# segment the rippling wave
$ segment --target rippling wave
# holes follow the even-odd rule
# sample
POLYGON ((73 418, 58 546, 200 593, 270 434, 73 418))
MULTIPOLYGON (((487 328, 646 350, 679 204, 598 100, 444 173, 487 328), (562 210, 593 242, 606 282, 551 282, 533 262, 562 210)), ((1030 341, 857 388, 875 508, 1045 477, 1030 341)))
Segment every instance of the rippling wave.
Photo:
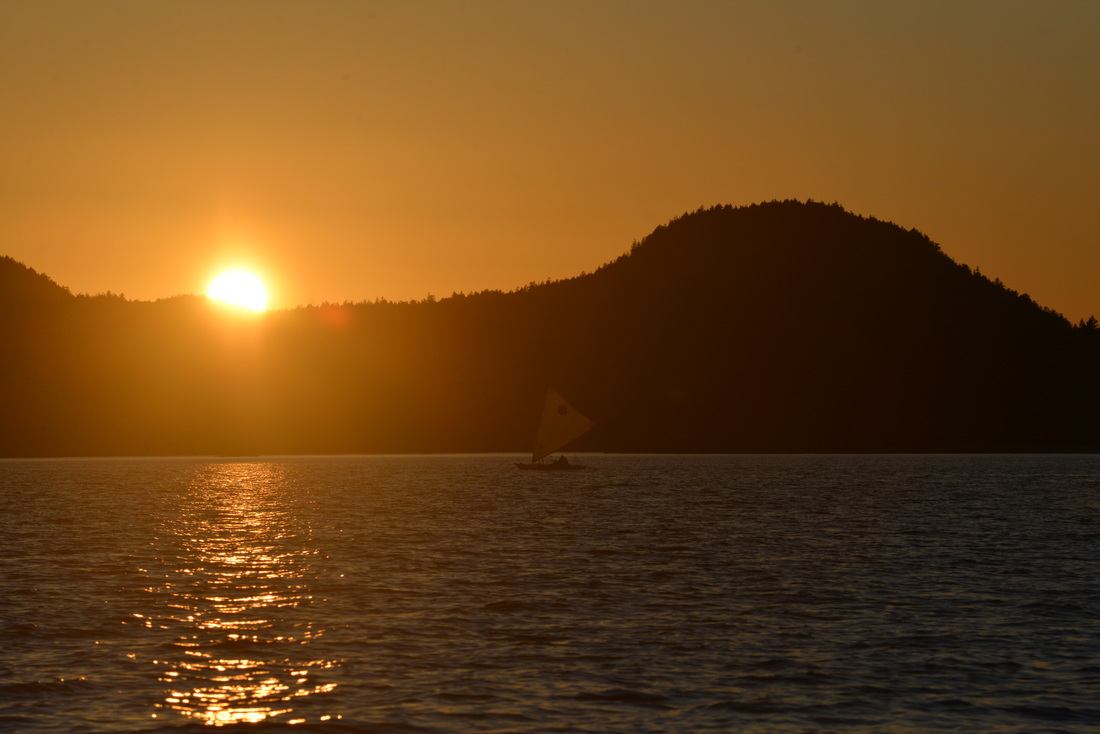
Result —
POLYGON ((154 664, 162 667, 160 680, 171 686, 161 705, 207 724, 255 723, 292 714, 294 700, 335 689, 338 683, 325 679, 326 671, 339 666, 338 660, 313 657, 315 642, 324 632, 310 612, 314 599, 311 560, 320 552, 309 544, 309 527, 302 524, 283 494, 286 484, 280 464, 223 463, 205 467, 194 475, 177 513, 166 522, 158 536, 159 563, 148 569, 153 613, 134 613, 136 623, 174 635, 154 664))
POLYGON ((510 456, 3 461, 0 471, 0 730, 36 732, 189 730, 422 731, 1097 731, 1100 636, 1100 457, 590 457, 590 471, 554 477, 513 471, 510 456))

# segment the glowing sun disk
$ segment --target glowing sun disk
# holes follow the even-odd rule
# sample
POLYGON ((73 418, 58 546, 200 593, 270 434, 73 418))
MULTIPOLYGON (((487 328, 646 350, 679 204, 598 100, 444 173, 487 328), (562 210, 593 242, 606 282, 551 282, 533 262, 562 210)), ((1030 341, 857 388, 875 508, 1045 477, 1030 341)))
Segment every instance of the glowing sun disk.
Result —
POLYGON ((257 311, 265 310, 267 305, 267 295, 266 290, 259 278, 252 274, 244 271, 228 271, 217 276, 210 285, 207 291, 207 296, 213 299, 257 311))

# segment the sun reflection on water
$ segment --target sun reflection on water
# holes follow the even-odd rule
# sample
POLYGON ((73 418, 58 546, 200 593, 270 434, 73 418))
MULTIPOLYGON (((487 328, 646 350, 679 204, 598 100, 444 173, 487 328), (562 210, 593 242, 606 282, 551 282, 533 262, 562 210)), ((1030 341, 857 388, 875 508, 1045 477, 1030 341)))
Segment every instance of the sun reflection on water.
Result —
POLYGON ((325 671, 339 666, 339 661, 325 658, 310 647, 326 632, 313 623, 308 607, 317 601, 311 586, 311 566, 318 552, 309 546, 309 532, 282 495, 281 466, 273 463, 226 463, 209 464, 198 474, 177 520, 164 536, 176 551, 165 578, 151 591, 158 595, 159 615, 136 615, 147 625, 176 633, 164 659, 155 661, 160 668, 160 680, 169 685, 160 707, 212 726, 258 722, 274 719, 291 723, 296 701, 333 690, 337 683, 324 681, 325 671))

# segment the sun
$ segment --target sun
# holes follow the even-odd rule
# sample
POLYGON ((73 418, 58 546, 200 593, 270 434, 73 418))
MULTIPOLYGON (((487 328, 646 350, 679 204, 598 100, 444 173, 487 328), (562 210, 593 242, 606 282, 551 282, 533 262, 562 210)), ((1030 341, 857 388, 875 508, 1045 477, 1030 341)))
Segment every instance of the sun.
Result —
POLYGON ((207 291, 207 296, 216 300, 257 311, 264 311, 267 306, 267 292, 261 280, 253 274, 245 271, 236 270, 221 273, 212 282, 207 291))

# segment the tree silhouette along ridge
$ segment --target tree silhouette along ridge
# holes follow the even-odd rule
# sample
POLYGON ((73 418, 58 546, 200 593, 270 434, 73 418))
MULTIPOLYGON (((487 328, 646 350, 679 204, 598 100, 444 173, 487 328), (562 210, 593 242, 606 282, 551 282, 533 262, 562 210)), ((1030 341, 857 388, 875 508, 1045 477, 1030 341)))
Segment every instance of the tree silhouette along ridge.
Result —
POLYGON ((552 383, 597 423, 576 448, 607 451, 764 452, 1094 451, 1098 448, 1096 368, 1100 363, 1100 332, 1094 319, 1078 324, 952 259, 921 232, 849 213, 834 203, 779 201, 742 207, 720 206, 696 210, 657 228, 622 256, 591 273, 503 292, 489 291, 414 302, 322 304, 236 319, 193 295, 142 303, 112 294, 78 296, 7 257, 0 261, 0 332, 8 355, 0 369, 0 397, 8 408, 0 436, 0 453, 5 456, 529 451, 542 393, 552 383))

